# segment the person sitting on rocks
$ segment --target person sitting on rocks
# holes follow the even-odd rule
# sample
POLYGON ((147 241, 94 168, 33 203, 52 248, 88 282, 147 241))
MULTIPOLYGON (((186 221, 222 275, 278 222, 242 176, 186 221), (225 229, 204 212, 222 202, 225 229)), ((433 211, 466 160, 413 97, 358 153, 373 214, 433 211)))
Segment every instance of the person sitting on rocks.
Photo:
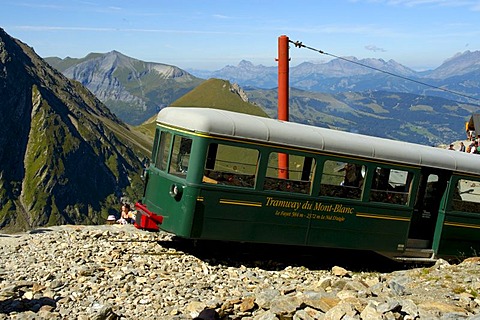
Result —
POLYGON ((108 215, 106 223, 112 225, 110 224, 114 224, 116 222, 116 218, 115 215, 111 214, 112 215, 108 215))
POLYGON ((121 210, 120 219, 116 221, 121 224, 133 224, 134 220, 134 214, 131 210, 131 208, 129 204, 127 203, 123 203, 122 206, 121 210))

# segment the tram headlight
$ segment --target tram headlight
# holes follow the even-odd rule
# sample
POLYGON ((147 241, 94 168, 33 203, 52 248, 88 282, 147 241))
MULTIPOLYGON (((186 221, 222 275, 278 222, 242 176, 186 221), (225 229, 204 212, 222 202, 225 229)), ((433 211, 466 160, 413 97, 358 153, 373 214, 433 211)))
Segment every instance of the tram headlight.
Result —
POLYGON ((172 184, 172 185, 170 188, 170 195, 178 201, 182 196, 183 191, 183 187, 176 184, 172 184))

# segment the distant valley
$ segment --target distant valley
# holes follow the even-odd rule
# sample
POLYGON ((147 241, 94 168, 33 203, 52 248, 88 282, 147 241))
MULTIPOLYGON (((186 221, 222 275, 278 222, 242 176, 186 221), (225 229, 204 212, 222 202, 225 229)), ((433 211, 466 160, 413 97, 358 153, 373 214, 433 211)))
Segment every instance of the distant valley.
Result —
MULTIPOLYGON (((444 144, 464 138, 463 127, 468 117, 479 110, 478 100, 480 89, 480 51, 467 51, 453 57, 434 70, 423 72, 417 72, 391 60, 347 58, 402 77, 396 77, 339 59, 320 64, 305 62, 290 68, 290 107, 291 121, 388 138, 430 145, 444 144), (425 86, 418 82, 423 82, 460 93, 473 99, 425 86)), ((277 97, 277 68, 253 64, 243 60, 236 66, 228 66, 216 71, 183 70, 175 66, 141 61, 124 55, 116 51, 103 54, 93 53, 81 59, 46 58, 46 61, 72 79, 81 82, 112 110, 116 115, 129 124, 138 125, 155 115, 160 109, 171 104, 196 88, 208 78, 224 79, 240 86, 248 101, 260 107, 271 117, 276 117, 277 97)), ((203 86, 205 100, 215 106, 214 91, 203 86)), ((182 98, 183 105, 203 104, 198 98, 195 102, 182 98)))
MULTIPOLYGON (((290 121, 303 123, 345 131, 410 142, 426 145, 436 146, 465 138, 464 128, 465 120, 478 111, 480 107, 433 96, 423 96, 412 94, 381 91, 351 92, 332 94, 327 94, 291 89, 290 102, 290 121)), ((276 90, 257 90, 246 90, 251 102, 261 104, 264 109, 271 116, 276 116, 276 90)))
MULTIPOLYGON (((480 95, 480 51, 464 51, 447 60, 436 69, 427 71, 417 72, 392 60, 386 61, 382 59, 358 59, 354 57, 346 57, 342 60, 337 58, 324 63, 318 63, 304 62, 298 65, 291 64, 289 74, 291 87, 307 91, 327 93, 336 93, 352 91, 358 92, 369 91, 388 91, 440 96, 448 99, 474 103, 475 99, 470 101, 464 97, 422 85, 421 82, 453 91, 479 99, 480 95), (374 69, 385 71, 385 74, 374 69)), ((202 78, 220 78, 234 82, 244 87, 248 86, 265 89, 275 88, 277 84, 277 68, 254 64, 244 60, 236 66, 227 66, 217 71, 193 70, 186 70, 202 78)))

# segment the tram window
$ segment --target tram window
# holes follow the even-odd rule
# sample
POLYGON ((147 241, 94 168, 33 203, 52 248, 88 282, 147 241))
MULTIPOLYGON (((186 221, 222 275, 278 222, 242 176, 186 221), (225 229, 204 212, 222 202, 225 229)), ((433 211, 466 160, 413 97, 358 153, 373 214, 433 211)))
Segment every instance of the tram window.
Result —
POLYGON ((273 190, 309 194, 315 166, 315 162, 313 158, 289 154, 288 157, 288 168, 280 168, 278 160, 280 153, 273 152, 269 154, 268 166, 264 183, 264 190, 273 190))
POLYGON ((186 176, 190 157, 192 143, 191 139, 178 136, 174 136, 174 140, 173 144, 172 155, 169 169, 169 173, 179 176, 186 176))
POLYGON ((370 201, 377 202, 399 204, 405 205, 408 203, 410 187, 411 182, 413 178, 413 174, 405 171, 381 167, 377 167, 374 173, 370 194, 370 201))
POLYGON ((157 150, 157 154, 155 159, 155 165, 158 169, 163 170, 167 169, 167 164, 170 148, 170 146, 172 135, 171 133, 162 131, 160 135, 159 144, 157 150))
POLYGON ((454 193, 453 197, 452 206, 452 210, 464 212, 480 213, 480 181, 465 180, 467 179, 460 179, 457 183, 454 193))
POLYGON ((218 184, 235 186, 253 188, 255 184, 255 179, 259 154, 258 150, 221 144, 213 143, 209 145, 204 173, 203 182, 211 184, 218 184))
POLYGON ((339 162, 330 160, 326 160, 324 164, 319 195, 324 196, 355 199, 360 199, 363 191, 363 184, 366 171, 365 166, 359 164, 339 162))

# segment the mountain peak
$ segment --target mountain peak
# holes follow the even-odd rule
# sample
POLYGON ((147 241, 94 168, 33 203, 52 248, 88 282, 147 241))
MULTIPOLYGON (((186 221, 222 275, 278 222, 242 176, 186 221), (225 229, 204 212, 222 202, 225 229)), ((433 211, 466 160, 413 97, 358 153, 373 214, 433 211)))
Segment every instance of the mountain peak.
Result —
POLYGON ((245 60, 241 60, 238 65, 239 68, 250 68, 254 67, 254 64, 252 62, 245 60))
POLYGON ((436 79, 445 79, 449 77, 454 76, 463 75, 471 72, 480 69, 480 51, 473 51, 467 50, 467 51, 455 54, 454 56, 448 59, 441 65, 430 73, 429 77, 436 79))
POLYGON ((111 56, 123 59, 132 60, 137 60, 124 54, 116 50, 111 50, 113 51, 108 52, 102 56, 107 57, 111 57, 111 56))
POLYGON ((454 60, 460 58, 469 56, 473 53, 469 50, 467 50, 463 52, 458 52, 452 57, 445 60, 444 63, 450 61, 450 60, 454 60))
POLYGON ((141 167, 140 161, 119 137, 123 135, 128 136, 129 129, 94 96, 77 82, 72 82, 40 58, 31 48, 0 30, 0 114, 9 116, 0 117, 0 150, 9 150, 0 154, 0 227, 16 230, 56 224, 102 223, 102 216, 113 203, 115 198, 130 184, 129 175, 138 172, 141 167))
POLYGON ((201 82, 202 80, 175 66, 160 63, 146 62, 128 56, 114 50, 103 54, 89 54, 84 58, 73 61, 69 61, 46 58, 50 64, 61 71, 64 75, 83 84, 102 101, 108 104, 112 111, 124 121, 133 125, 139 125, 158 112, 160 108, 172 102, 201 82), (178 85, 177 89, 173 92, 172 87, 178 85))
POLYGON ((171 106, 180 107, 204 107, 215 108, 262 116, 266 116, 266 113, 259 107, 248 102, 248 99, 244 91, 236 84, 232 84, 226 80, 212 78, 206 81, 205 81, 194 89, 171 104, 171 106))

